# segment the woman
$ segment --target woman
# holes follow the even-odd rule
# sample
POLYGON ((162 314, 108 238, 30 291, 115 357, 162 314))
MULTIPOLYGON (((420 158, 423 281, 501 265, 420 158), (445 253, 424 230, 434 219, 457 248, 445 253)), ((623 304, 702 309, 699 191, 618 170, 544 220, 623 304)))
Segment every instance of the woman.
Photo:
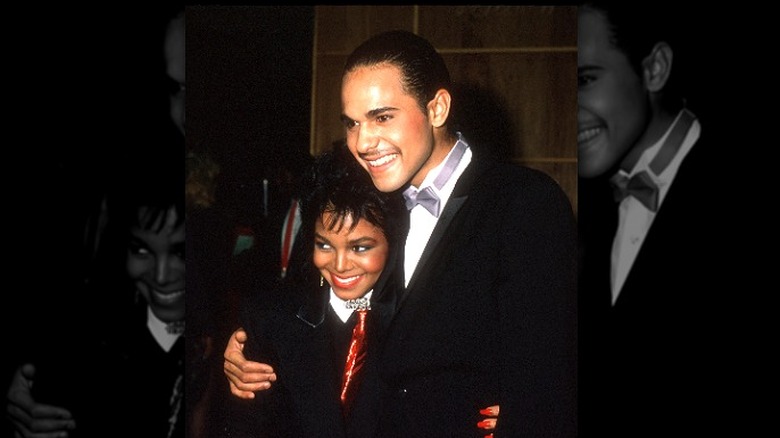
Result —
POLYGON ((370 179, 345 148, 337 148, 316 158, 301 205, 302 225, 300 238, 309 252, 298 278, 290 278, 267 294, 253 295, 241 320, 250 338, 244 351, 247 357, 270 364, 278 370, 276 385, 251 400, 231 400, 226 429, 229 436, 281 436, 312 437, 365 436, 377 398, 371 393, 375 385, 359 383, 357 377, 371 379, 371 346, 378 342, 379 326, 392 308, 396 281, 395 273, 389 269, 403 235, 404 206, 399 197, 377 191, 370 179), (361 371, 353 373, 345 391, 344 374, 354 326, 359 325, 360 315, 366 315, 365 325, 368 341, 367 361, 361 371), (345 306, 361 298, 368 298, 371 309, 366 313, 345 306), (355 399, 350 403, 350 389, 357 383, 355 399))
POLYGON ((18 368, 9 388, 7 411, 18 436, 32 436, 37 432, 66 432, 73 436, 111 436, 117 429, 131 436, 184 437, 183 363, 184 353, 183 336, 185 309, 185 291, 183 161, 179 150, 162 141, 165 146, 155 145, 154 153, 137 155, 139 161, 133 161, 114 174, 116 178, 109 186, 106 205, 108 222, 96 260, 100 264, 95 275, 84 289, 73 295, 71 305, 63 313, 69 313, 74 322, 73 327, 61 327, 69 335, 58 337, 60 332, 40 341, 37 350, 41 356, 18 368), (116 382, 115 390, 108 391, 107 382, 116 382), (66 340, 60 345, 52 339, 66 340))

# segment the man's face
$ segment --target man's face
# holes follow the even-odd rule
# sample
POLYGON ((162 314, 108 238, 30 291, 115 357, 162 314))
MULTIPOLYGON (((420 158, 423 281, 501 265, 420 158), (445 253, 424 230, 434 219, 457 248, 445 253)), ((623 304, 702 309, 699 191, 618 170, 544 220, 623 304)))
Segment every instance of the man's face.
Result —
POLYGON ((581 8, 578 23, 578 168, 580 177, 590 178, 600 176, 620 162, 645 130, 650 116, 647 96, 642 79, 631 66, 628 57, 611 43, 607 21, 601 13, 581 8))
MULTIPOLYGON (((166 216, 164 224, 158 231, 158 222, 147 229, 137 226, 132 228, 128 247, 126 267, 129 278, 134 284, 136 289, 146 300, 155 315, 164 322, 182 321, 185 316, 185 228, 183 223, 176 225, 176 212, 172 208, 166 216)), ((138 217, 143 218, 146 211, 142 210, 138 217)))
POLYGON ((313 257, 313 262, 321 274, 332 287, 334 292, 339 298, 346 300, 360 298, 373 288, 384 268, 387 260, 389 249, 389 244, 382 230, 364 219, 360 220, 354 228, 350 229, 353 224, 351 216, 346 218, 341 228, 330 229, 324 224, 329 224, 333 213, 324 213, 317 222, 315 228, 315 243, 313 257))
POLYGON ((185 92, 186 88, 185 75, 185 38, 184 15, 180 14, 169 23, 166 32, 164 47, 166 66, 166 73, 172 82, 173 88, 170 92, 170 111, 172 119, 181 132, 184 133, 185 129, 185 92))
POLYGON ((427 173, 436 163, 429 163, 434 145, 433 130, 426 115, 421 109, 414 97, 404 92, 400 79, 400 69, 391 65, 360 67, 344 76, 342 84, 342 119, 345 123, 347 145, 357 160, 369 173, 376 187, 383 192, 390 192, 398 189, 410 182, 419 187, 427 173))

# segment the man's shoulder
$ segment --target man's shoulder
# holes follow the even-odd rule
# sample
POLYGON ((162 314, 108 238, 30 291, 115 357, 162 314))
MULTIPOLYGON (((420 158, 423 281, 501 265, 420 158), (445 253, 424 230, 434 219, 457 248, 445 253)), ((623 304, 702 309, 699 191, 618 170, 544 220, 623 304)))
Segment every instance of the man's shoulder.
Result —
POLYGON ((539 192, 563 192, 557 181, 548 174, 540 170, 510 161, 496 159, 489 156, 481 157, 475 156, 471 163, 474 167, 472 176, 478 187, 492 189, 497 186, 502 187, 504 191, 518 193, 539 192))

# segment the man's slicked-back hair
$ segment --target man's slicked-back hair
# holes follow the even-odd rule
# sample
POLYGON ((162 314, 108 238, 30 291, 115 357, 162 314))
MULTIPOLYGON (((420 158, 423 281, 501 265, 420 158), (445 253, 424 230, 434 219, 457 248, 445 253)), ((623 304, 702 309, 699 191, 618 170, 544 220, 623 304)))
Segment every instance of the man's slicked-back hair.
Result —
POLYGON ((415 98, 425 114, 427 114, 426 105, 435 95, 439 89, 451 90, 451 81, 448 69, 443 59, 429 41, 409 31, 397 30, 392 30, 375 35, 356 48, 347 59, 344 69, 344 75, 359 67, 371 67, 383 64, 390 64, 400 69, 402 83, 404 90, 415 98))
POLYGON ((691 31, 686 25, 689 21, 689 16, 676 8, 650 7, 638 7, 634 3, 612 0, 590 0, 580 6, 581 11, 594 11, 603 15, 609 26, 611 44, 627 56, 631 65, 639 76, 642 77, 642 62, 651 52, 656 43, 666 42, 674 52, 674 58, 672 72, 664 89, 667 99, 678 101, 690 94, 691 77, 695 77, 694 67, 696 63, 691 59, 695 52, 691 50, 692 40, 691 31))

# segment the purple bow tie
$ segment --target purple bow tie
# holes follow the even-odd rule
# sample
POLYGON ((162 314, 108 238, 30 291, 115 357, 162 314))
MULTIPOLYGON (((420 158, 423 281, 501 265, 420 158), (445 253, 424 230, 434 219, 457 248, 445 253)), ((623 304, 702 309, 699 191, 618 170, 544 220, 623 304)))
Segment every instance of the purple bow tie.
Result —
POLYGON ((418 191, 418 190, 411 186, 403 192, 407 209, 411 210, 415 205, 420 204, 434 216, 438 217, 440 213, 439 209, 440 207, 440 199, 430 186, 418 191))
MULTIPOLYGON (((410 210, 418 204, 420 204, 434 216, 438 218, 440 214, 441 201, 438 195, 430 185, 420 190, 410 185, 403 193, 407 209, 410 210)), ((443 167, 441 171, 434 181, 433 185, 436 189, 441 190, 447 182, 457 167, 468 146, 462 138, 459 138, 443 167)))
POLYGON ((642 171, 629 178, 629 177, 620 174, 613 176, 610 180, 613 187, 613 194, 616 201, 620 202, 627 196, 633 196, 647 208, 652 211, 657 211, 658 203, 658 188, 650 176, 646 171, 642 171))

